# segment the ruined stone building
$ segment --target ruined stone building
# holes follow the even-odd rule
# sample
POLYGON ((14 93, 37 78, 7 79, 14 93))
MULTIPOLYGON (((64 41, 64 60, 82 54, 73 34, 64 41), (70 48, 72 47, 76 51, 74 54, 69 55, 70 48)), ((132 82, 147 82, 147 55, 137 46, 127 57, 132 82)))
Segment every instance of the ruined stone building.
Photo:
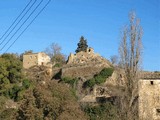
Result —
POLYGON ((152 79, 140 79, 139 82, 139 100, 138 98, 139 102, 139 120, 160 120, 160 79, 156 79, 150 78, 152 79))
POLYGON ((82 51, 75 54, 72 54, 72 52, 68 58, 68 60, 67 64, 77 64, 90 63, 102 61, 103 58, 98 54, 96 53, 94 53, 94 49, 92 48, 87 48, 87 51, 86 52, 82 51))
POLYGON ((36 65, 38 66, 41 65, 47 66, 50 62, 51 60, 49 56, 43 52, 38 52, 40 53, 28 53, 23 55, 23 67, 26 68, 26 69, 36 65))
POLYGON ((138 108, 139 120, 160 120, 160 72, 152 72, 146 71, 142 71, 140 72, 139 73, 139 77, 140 79, 138 81, 138 108))
POLYGON ((87 51, 86 52, 82 51, 75 54, 72 54, 72 52, 68 58, 68 60, 67 64, 73 64, 86 63, 91 57, 95 56, 94 51, 92 48, 87 48, 87 51))
POLYGON ((105 67, 110 67, 111 65, 111 63, 109 61, 98 54, 96 53, 94 53, 94 49, 92 48, 87 48, 87 51, 81 51, 75 54, 73 54, 71 53, 68 58, 67 64, 64 67, 63 65, 62 74, 63 78, 64 76, 76 78, 75 77, 79 78, 77 77, 94 77, 92 76, 98 73, 105 67))

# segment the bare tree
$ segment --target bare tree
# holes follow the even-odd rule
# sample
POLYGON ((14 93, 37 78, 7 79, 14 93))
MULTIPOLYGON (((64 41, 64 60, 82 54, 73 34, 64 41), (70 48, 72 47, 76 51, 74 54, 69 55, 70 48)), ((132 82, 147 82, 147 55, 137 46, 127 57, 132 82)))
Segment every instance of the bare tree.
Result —
POLYGON ((63 54, 61 52, 62 48, 61 50, 61 46, 60 46, 56 43, 52 43, 48 48, 47 47, 45 51, 51 58, 52 62, 58 65, 58 64, 61 65, 65 63, 66 56, 63 54))
POLYGON ((116 55, 114 55, 110 57, 111 62, 113 65, 117 65, 118 63, 118 56, 116 55))
POLYGON ((61 48, 57 43, 53 43, 48 47, 47 47, 45 51, 51 58, 56 55, 61 53, 61 48))
POLYGON ((141 60, 142 54, 142 28, 140 25, 140 20, 136 18, 136 16, 134 12, 131 12, 129 15, 129 20, 130 22, 129 26, 124 27, 123 31, 122 32, 122 37, 121 42, 119 48, 120 59, 121 67, 124 71, 125 81, 125 88, 124 93, 120 98, 121 117, 123 117, 123 120, 134 120, 138 119, 138 104, 137 100, 138 96, 138 73, 140 70, 141 60))

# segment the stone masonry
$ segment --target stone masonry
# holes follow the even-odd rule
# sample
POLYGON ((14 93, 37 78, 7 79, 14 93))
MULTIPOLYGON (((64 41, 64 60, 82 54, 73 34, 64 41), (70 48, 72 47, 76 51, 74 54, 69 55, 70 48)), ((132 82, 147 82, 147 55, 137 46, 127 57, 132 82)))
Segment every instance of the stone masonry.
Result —
POLYGON ((86 52, 82 51, 75 54, 72 54, 72 52, 68 58, 67 65, 63 66, 62 73, 62 77, 68 76, 69 77, 85 77, 89 78, 93 77, 96 74, 100 72, 103 68, 107 67, 111 67, 111 63, 107 60, 99 55, 100 54, 94 53, 94 49, 92 48, 88 48, 86 52))
POLYGON ((42 52, 38 52, 40 53, 28 53, 23 55, 23 67, 27 69, 33 66, 38 65, 36 66, 42 65, 47 66, 51 59, 50 58, 48 55, 42 52))
POLYGON ((139 82, 139 120, 160 120, 160 79, 140 79, 139 82))

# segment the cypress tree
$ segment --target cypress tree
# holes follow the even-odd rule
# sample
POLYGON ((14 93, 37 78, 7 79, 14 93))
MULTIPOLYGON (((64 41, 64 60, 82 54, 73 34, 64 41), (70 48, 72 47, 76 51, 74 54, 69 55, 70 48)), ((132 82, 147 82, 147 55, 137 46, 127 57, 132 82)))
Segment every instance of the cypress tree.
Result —
POLYGON ((85 40, 83 36, 81 36, 79 43, 76 45, 78 46, 75 52, 77 53, 81 51, 82 51, 86 52, 88 47, 87 42, 86 38, 85 40))

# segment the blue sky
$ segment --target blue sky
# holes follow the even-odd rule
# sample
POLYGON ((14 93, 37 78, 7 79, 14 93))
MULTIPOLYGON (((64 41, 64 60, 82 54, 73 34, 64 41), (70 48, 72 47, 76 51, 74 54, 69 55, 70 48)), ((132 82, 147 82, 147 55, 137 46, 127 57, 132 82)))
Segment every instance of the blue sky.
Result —
MULTIPOLYGON (((77 48, 77 44, 81 35, 83 35, 87 40, 89 46, 94 48, 96 52, 100 54, 110 60, 110 56, 118 54, 118 47, 120 40, 120 32, 123 26, 128 23, 128 13, 133 9, 136 13, 137 17, 141 19, 141 25, 143 28, 144 33, 143 36, 143 47, 144 45, 143 54, 143 69, 151 71, 160 71, 160 34, 160 0, 52 0, 49 5, 27 30, 7 52, 22 53, 27 50, 33 50, 34 52, 38 52, 42 51, 52 43, 58 43, 62 48, 62 52, 68 56, 70 52, 74 53, 75 49, 77 48)), ((0 0, 0 37, 14 20, 29 1, 30 0, 0 0)), ((2 54, 5 50, 5 49, 1 51, 2 54)), ((10 45, 13 42, 9 42, 10 45)), ((0 48, 3 46, 1 44, 0 48)))

